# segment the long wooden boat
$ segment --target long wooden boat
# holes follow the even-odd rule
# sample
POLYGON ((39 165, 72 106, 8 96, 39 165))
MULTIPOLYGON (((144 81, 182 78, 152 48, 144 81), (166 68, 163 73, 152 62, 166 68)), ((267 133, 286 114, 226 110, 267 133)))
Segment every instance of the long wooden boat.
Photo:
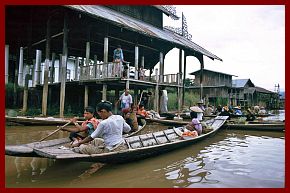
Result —
MULTIPOLYGON (((71 142, 71 141, 68 136, 67 138, 63 138, 50 140, 39 142, 34 142, 26 144, 12 145, 6 145, 5 148, 5 154, 8 155, 14 156, 29 157, 40 157, 34 152, 34 148, 38 148, 53 147, 57 146, 58 147, 71 142)), ((139 128, 137 131, 126 134, 123 135, 124 138, 130 137, 135 135, 139 133, 145 128, 146 124, 146 122, 143 122, 145 123, 141 126, 139 126, 139 128)))
POLYGON ((270 131, 284 131, 285 129, 285 123, 280 121, 281 122, 273 122, 267 121, 269 122, 262 122, 250 121, 248 122, 243 123, 227 122, 224 126, 225 128, 232 129, 252 130, 270 131))
MULTIPOLYGON (((69 119, 58 118, 50 117, 29 117, 21 116, 13 117, 5 115, 6 123, 14 123, 22 125, 36 125, 40 126, 47 125, 62 125, 66 124, 69 120, 69 119)), ((78 123, 82 123, 82 121, 78 121, 78 123)))
POLYGON ((129 137, 125 139, 128 149, 116 152, 112 152, 99 154, 91 154, 93 155, 75 153, 70 149, 58 149, 59 145, 53 146, 43 147, 39 145, 33 148, 33 150, 38 156, 46 158, 50 158, 60 160, 78 160, 94 162, 109 163, 119 163, 132 161, 145 158, 163 153, 179 148, 193 144, 210 136, 216 133, 221 127, 225 122, 228 116, 221 116, 214 119, 207 121, 207 124, 212 126, 213 129, 209 132, 201 135, 194 138, 185 139, 181 139, 181 135, 183 131, 183 127, 180 127, 146 134, 129 137))

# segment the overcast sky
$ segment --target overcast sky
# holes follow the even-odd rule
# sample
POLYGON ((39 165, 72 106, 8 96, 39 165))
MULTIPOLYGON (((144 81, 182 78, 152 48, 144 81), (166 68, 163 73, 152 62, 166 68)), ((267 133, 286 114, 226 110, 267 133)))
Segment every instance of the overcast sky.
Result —
MULTIPOLYGON (((285 7, 278 5, 260 5, 256 6, 250 5, 215 5, 190 5, 180 6, 175 6, 179 17, 183 11, 187 21, 189 34, 192 34, 192 41, 196 43, 221 58, 223 62, 216 60, 213 61, 205 56, 205 69, 217 71, 237 76, 232 79, 246 79, 250 78, 255 85, 269 90, 274 92, 274 86, 279 83, 281 91, 285 90, 285 7)), ((165 74, 174 73, 178 71, 178 50, 176 49, 166 55, 165 60, 165 74), (169 65, 169 63, 176 64, 176 65, 169 65)), ((200 64, 196 58, 192 57, 187 57, 187 74, 200 69, 200 64)), ((163 25, 169 25, 177 27, 181 27, 181 19, 172 23, 172 19, 166 17, 163 25)), ((187 75, 188 79, 194 77, 187 75)))

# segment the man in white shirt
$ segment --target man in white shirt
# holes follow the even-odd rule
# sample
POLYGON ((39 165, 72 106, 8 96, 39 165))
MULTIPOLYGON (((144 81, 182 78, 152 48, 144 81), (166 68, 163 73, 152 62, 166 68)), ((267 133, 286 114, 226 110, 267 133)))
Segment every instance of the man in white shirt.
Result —
POLYGON ((133 103, 132 97, 129 93, 129 89, 125 89, 124 93, 122 94, 117 102, 117 104, 120 100, 122 112, 126 109, 130 108, 132 103, 133 103))
POLYGON ((129 125, 125 121, 122 116, 118 115, 112 115, 112 104, 107 101, 102 101, 97 106, 99 116, 103 119, 92 134, 76 144, 72 145, 72 147, 76 147, 72 151, 79 153, 88 154, 105 153, 103 152, 117 151, 127 149, 127 147, 122 136, 123 132, 128 133, 131 129, 129 125), (89 142, 92 143, 85 144, 89 142), (104 139, 97 138, 99 137, 104 139))

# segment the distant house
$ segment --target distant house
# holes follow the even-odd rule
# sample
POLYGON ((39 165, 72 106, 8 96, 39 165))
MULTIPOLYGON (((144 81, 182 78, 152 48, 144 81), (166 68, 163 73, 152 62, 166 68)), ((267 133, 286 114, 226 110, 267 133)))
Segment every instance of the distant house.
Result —
POLYGON ((279 98, 277 93, 267 90, 261 87, 255 86, 250 79, 235 79, 232 84, 232 88, 230 94, 230 98, 231 104, 235 105, 239 105, 245 107, 258 105, 259 106, 263 106, 269 109, 275 109, 277 108, 279 104, 278 99, 279 98))
POLYGON ((249 79, 232 79, 233 75, 228 74, 211 70, 203 69, 202 74, 200 70, 190 73, 190 75, 195 75, 194 86, 187 87, 192 91, 198 94, 201 88, 201 75, 202 79, 203 98, 206 104, 219 105, 223 105, 240 106, 244 108, 257 105, 267 107, 265 108, 274 109, 278 107, 279 100, 278 94, 260 87, 255 86, 253 82, 249 79))
POLYGON ((232 81, 232 87, 229 92, 230 104, 234 105, 235 107, 236 105, 243 106, 252 106, 253 104, 254 99, 253 96, 253 89, 251 88, 255 88, 255 86, 250 79, 236 79, 232 81))

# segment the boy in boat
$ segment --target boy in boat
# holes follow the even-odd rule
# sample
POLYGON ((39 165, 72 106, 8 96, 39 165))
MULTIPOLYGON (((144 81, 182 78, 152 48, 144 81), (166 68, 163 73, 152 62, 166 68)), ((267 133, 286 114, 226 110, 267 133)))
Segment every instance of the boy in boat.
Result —
POLYGON ((76 126, 73 128, 62 128, 62 130, 71 132, 69 138, 74 142, 72 143, 76 143, 80 140, 83 139, 94 132, 94 131, 97 127, 100 121, 95 118, 94 117, 94 108, 89 106, 84 109, 84 116, 85 120, 80 126, 77 122, 77 118, 75 117, 69 120, 76 126))
POLYGON ((118 115, 113 115, 112 110, 112 103, 105 101, 101 101, 97 106, 97 110, 99 115, 103 120, 99 124, 94 132, 90 135, 77 143, 72 145, 74 147, 73 151, 78 153, 87 154, 92 154, 103 153, 113 151, 117 151, 127 149, 125 142, 122 136, 123 132, 128 133, 131 129, 129 125, 125 121, 122 116, 118 115), (85 144, 89 142, 89 144, 85 144))

